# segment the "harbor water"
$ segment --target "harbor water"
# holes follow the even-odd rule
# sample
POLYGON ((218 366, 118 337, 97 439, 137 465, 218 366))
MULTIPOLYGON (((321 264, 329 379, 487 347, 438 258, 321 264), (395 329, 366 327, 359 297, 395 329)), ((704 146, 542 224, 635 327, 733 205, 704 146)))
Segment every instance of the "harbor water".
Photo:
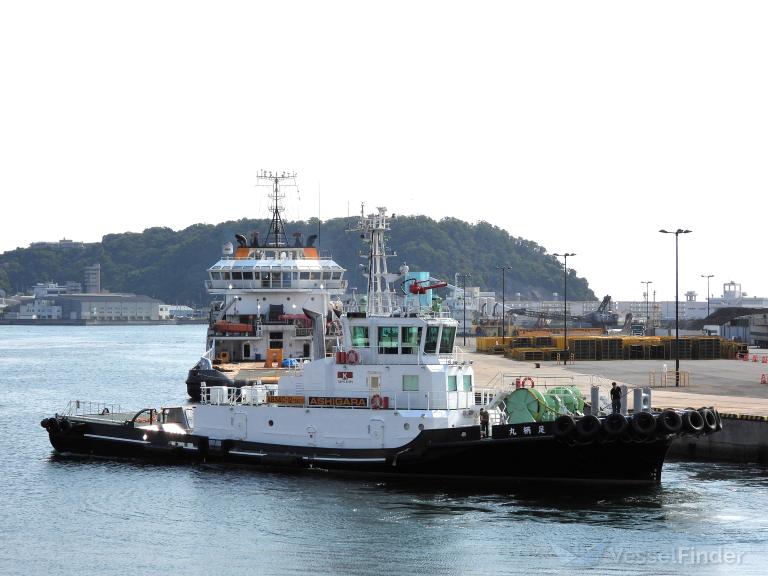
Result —
POLYGON ((0 571, 1 575, 80 574, 393 574, 448 575, 487 574, 764 574, 768 551, 768 469, 758 466, 667 461, 661 486, 642 489, 578 489, 550 486, 469 491, 447 486, 333 477, 321 471, 287 474, 203 465, 172 465, 55 455, 39 422, 77 399, 114 403, 126 410, 186 403, 185 374, 202 353, 205 326, 85 327, 0 326, 0 442, 2 490, 0 501, 0 571))

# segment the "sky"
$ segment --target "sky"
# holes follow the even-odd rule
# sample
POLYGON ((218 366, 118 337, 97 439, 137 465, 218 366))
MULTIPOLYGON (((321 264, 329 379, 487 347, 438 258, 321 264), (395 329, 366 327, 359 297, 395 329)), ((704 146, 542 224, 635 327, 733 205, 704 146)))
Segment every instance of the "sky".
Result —
POLYGON ((296 171, 300 191, 287 196, 284 219, 335 218, 385 205, 390 212, 488 222, 556 253, 576 253, 567 261, 599 297, 610 293, 615 300, 642 300, 647 280, 658 301, 675 299, 675 238, 657 230, 691 229, 679 238, 680 295, 691 289, 706 299, 708 274, 713 297, 721 295, 723 282, 737 281, 750 296, 768 296, 765 258, 768 170, 768 2, 691 1, 377 2, 211 2, 130 1, 0 2, 0 252, 63 238, 96 243, 104 235, 163 225, 178 230, 195 223, 267 217, 266 193, 255 186, 259 170, 296 171))

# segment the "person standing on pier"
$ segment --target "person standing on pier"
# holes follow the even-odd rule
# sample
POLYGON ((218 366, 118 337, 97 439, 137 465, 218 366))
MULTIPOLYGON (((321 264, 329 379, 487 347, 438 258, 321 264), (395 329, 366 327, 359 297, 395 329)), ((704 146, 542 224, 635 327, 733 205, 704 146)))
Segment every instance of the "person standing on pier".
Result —
POLYGON ((618 387, 616 382, 614 381, 612 385, 610 393, 612 405, 612 409, 613 413, 620 413, 621 409, 621 389, 618 387))

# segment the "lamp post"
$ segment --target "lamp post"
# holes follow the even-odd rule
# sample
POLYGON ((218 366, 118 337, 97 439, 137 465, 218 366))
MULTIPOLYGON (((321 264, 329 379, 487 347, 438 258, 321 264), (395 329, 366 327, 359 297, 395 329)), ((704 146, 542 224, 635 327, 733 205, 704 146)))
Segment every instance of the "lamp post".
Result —
POLYGON ((713 275, 703 275, 702 273, 701 277, 707 279, 707 317, 709 316, 710 312, 710 279, 715 276, 713 275))
POLYGON ((556 257, 564 257, 564 330, 564 348, 565 353, 564 364, 566 364, 569 357, 569 352, 567 336, 567 257, 577 255, 574 253, 569 253, 557 254, 552 254, 556 257))
POLYGON ((675 231, 668 231, 663 229, 659 230, 660 233, 671 234, 675 234, 675 283, 676 289, 675 316, 675 383, 676 387, 679 387, 679 303, 679 265, 678 267, 679 257, 678 242, 680 234, 686 234, 692 232, 689 230, 684 230, 679 228, 675 231))
POLYGON ((472 275, 468 273, 461 273, 457 275, 462 279, 462 288, 463 310, 463 343, 466 347, 466 330, 467 332, 466 323, 466 279, 472 275))
POLYGON ((649 308, 649 284, 654 282, 652 281, 641 281, 641 283, 646 285, 645 295, 646 311, 646 329, 650 323, 649 308))
POLYGON ((511 269, 511 266, 506 266, 497 266, 496 268, 501 270, 502 274, 502 347, 505 347, 505 328, 506 320, 505 297, 505 272, 507 269, 511 269))

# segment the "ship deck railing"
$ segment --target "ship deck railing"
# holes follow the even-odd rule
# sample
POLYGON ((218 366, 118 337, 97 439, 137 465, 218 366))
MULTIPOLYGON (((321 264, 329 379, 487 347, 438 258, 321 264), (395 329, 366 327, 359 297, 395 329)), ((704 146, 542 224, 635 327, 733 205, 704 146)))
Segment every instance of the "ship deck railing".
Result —
POLYGON ((124 411, 120 405, 112 403, 106 403, 83 400, 70 400, 64 410, 60 415, 68 417, 75 417, 81 419, 87 419, 122 423, 134 414, 130 412, 124 411))
POLYGON ((274 405, 304 408, 359 409, 380 410, 420 410, 469 409, 478 408, 475 390, 464 390, 450 391, 441 396, 440 406, 436 404, 432 394, 418 391, 406 391, 389 394, 385 392, 375 392, 368 389, 345 390, 344 397, 329 395, 326 389, 306 389, 290 394, 276 394, 275 385, 243 387, 201 386, 200 404, 225 405, 274 405), (379 396, 379 408, 373 406, 373 396, 379 396))

